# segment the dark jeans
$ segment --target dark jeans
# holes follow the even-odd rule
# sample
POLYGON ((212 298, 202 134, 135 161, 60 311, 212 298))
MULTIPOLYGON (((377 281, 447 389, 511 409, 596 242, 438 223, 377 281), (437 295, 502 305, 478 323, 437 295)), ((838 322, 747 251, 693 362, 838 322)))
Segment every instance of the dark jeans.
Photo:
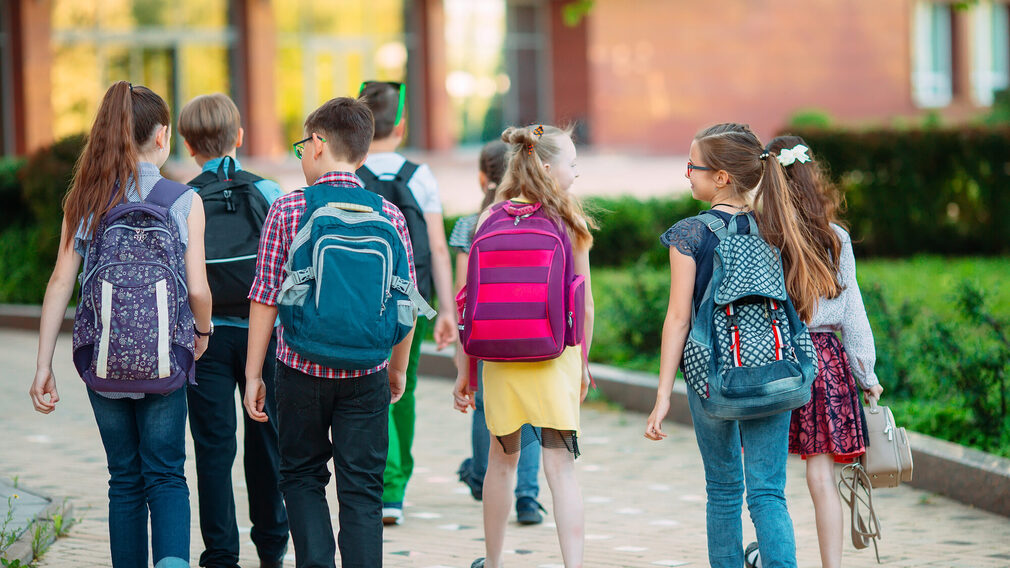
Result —
POLYGON ((114 568, 143 568, 150 566, 148 554, 148 518, 151 526, 151 550, 154 563, 160 567, 188 566, 190 539, 190 511, 189 492, 184 475, 186 403, 183 387, 167 395, 149 394, 140 399, 108 399, 89 389, 88 393, 105 450, 110 474, 109 487, 109 529, 112 564, 114 568))
POLYGON ((325 492, 330 476, 326 463, 333 457, 339 509, 339 531, 337 540, 343 568, 377 568, 382 566, 382 504, 383 476, 388 448, 388 417, 390 398, 387 369, 360 378, 324 379, 301 373, 278 362, 276 378, 277 411, 281 458, 281 488, 287 508, 297 568, 335 568, 335 548, 330 514, 325 492))
MULTIPOLYGON (((245 379, 244 375, 248 329, 232 326, 219 326, 211 339, 207 350, 196 364, 197 384, 187 389, 191 432, 194 442, 198 487, 200 525, 205 549, 199 560, 199 566, 219 568, 238 568, 240 544, 232 479, 232 469, 237 452, 236 385, 243 397, 245 392, 245 379)), ((250 536, 262 560, 278 560, 285 554, 288 537, 288 523, 279 487, 279 457, 274 390, 274 359, 270 358, 262 370, 267 393, 265 408, 270 420, 264 424, 251 420, 240 406, 244 422, 244 467, 251 525, 250 536)), ((268 346, 268 354, 276 351, 273 338, 268 346)))

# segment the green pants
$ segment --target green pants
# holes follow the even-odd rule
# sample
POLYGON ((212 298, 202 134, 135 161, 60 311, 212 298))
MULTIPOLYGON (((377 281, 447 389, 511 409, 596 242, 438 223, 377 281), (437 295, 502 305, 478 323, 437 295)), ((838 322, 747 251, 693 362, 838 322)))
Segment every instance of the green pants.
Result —
POLYGON ((422 317, 418 317, 415 331, 412 342, 406 374, 406 385, 402 397, 389 408, 389 442, 386 466, 384 474, 383 504, 399 504, 403 502, 407 483, 411 476, 414 465, 411 449, 413 440, 416 413, 415 404, 415 395, 420 349, 421 344, 428 332, 429 321, 422 317))

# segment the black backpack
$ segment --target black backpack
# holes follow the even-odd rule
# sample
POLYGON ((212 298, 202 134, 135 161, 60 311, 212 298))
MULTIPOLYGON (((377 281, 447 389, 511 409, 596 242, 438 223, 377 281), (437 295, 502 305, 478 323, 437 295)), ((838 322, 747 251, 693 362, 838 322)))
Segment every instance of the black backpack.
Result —
POLYGON ((426 301, 430 301, 432 292, 431 259, 426 220, 420 206, 408 186, 409 181, 420 166, 407 160, 396 174, 383 174, 379 177, 366 166, 360 167, 355 174, 365 183, 365 188, 381 196, 396 206, 404 215, 411 240, 418 289, 426 301))
POLYGON ((203 202, 206 217, 205 240, 207 275, 213 298, 213 316, 234 316, 247 318, 249 313, 249 301, 247 297, 253 282, 260 235, 270 204, 254 184, 264 179, 245 171, 236 171, 235 161, 227 156, 221 162, 216 172, 207 170, 188 183, 197 191, 203 202))

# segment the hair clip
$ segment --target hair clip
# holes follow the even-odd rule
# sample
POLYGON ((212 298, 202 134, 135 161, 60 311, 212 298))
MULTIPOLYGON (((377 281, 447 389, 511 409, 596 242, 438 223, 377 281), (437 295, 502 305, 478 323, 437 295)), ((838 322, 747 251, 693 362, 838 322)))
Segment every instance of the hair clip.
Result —
MULTIPOLYGON (((543 135, 544 129, 543 125, 539 125, 531 132, 536 136, 538 140, 543 135)), ((527 154, 532 155, 534 147, 536 141, 535 141, 527 146, 527 154)))
POLYGON ((777 158, 780 164, 784 167, 790 166, 795 162, 805 163, 811 159, 806 152, 810 149, 804 145, 800 144, 790 149, 785 148, 779 151, 777 158))

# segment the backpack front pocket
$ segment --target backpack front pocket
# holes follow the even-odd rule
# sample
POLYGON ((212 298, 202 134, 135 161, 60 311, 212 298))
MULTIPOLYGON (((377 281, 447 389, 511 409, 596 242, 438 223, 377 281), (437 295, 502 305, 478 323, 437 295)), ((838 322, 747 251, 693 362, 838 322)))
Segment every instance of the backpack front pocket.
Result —
MULTIPOLYGON (((172 373, 172 340, 176 325, 176 315, 171 308, 176 291, 173 280, 162 278, 153 281, 125 282, 121 279, 100 278, 92 300, 95 307, 97 340, 91 370, 99 379, 138 380, 150 380, 170 377, 172 373)), ((136 271, 152 277, 163 270, 155 266, 141 265, 136 271)), ((115 268, 104 275, 116 272, 115 268)))
POLYGON ((576 275, 568 286, 567 294, 566 315, 566 327, 565 344, 569 346, 581 345, 584 340, 585 302, 585 277, 582 275, 576 275))

